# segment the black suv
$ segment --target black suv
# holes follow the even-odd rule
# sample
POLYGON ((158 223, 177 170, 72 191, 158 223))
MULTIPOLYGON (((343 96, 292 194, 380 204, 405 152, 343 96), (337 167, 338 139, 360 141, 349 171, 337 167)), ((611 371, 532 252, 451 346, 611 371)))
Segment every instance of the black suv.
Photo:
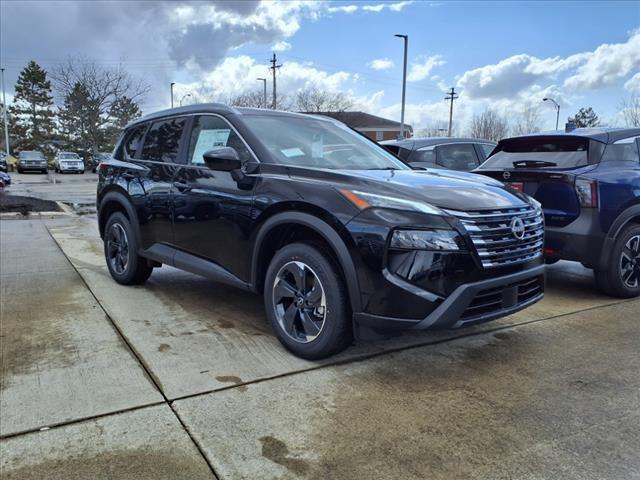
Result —
POLYGON ((334 354, 349 345, 354 335, 361 338, 400 328, 419 329, 466 326, 510 314, 541 300, 544 291, 543 222, 539 204, 522 193, 507 190, 500 182, 478 175, 441 170, 436 173, 411 169, 377 144, 335 120, 317 116, 207 104, 177 108, 138 119, 126 128, 112 157, 100 164, 97 198, 99 226, 108 268, 116 281, 125 285, 145 282, 154 267, 166 264, 250 291, 263 293, 267 316, 279 340, 300 357, 315 359, 334 354))
POLYGON ((587 268, 593 268, 598 285, 604 292, 614 296, 626 298, 640 295, 640 128, 622 129, 597 129, 578 129, 565 133, 539 134, 501 140, 492 155, 476 172, 505 181, 512 187, 529 194, 541 203, 545 214, 546 228, 545 256, 549 263, 562 259, 582 262, 587 268))
POLYGON ((415 138, 379 142, 383 147, 415 168, 442 168, 461 171, 471 171, 483 163, 495 147, 496 143, 489 140, 466 138, 435 137, 415 138))

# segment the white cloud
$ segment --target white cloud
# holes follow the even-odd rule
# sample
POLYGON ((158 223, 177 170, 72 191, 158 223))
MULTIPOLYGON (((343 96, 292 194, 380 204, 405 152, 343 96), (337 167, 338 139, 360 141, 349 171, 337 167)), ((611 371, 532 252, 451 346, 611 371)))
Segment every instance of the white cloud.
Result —
POLYGON ((348 14, 356 12, 359 8, 357 5, 346 5, 342 6, 336 6, 328 7, 327 10, 330 13, 338 13, 336 12, 348 13, 348 14))
POLYGON ((399 12, 405 7, 413 3, 413 0, 407 0, 403 1, 394 3, 383 3, 372 5, 365 5, 361 7, 363 11, 380 12, 385 9, 388 9, 392 11, 399 12))
POLYGON ((602 44, 593 52, 588 54, 586 61, 576 70, 575 74, 565 80, 564 85, 570 89, 594 89, 609 86, 614 84, 632 72, 640 70, 640 30, 636 30, 631 36, 627 42, 616 44, 602 44))
POLYGON ((625 82, 624 87, 627 90, 633 92, 640 92, 640 72, 638 73, 637 73, 627 81, 625 82))
POLYGON ((394 67, 394 63, 391 59, 385 58, 381 58, 383 59, 375 59, 368 63, 369 67, 375 70, 386 70, 394 67))
POLYGON ((411 64, 410 70, 407 76, 407 81, 414 82, 421 81, 428 77, 432 69, 438 66, 440 66, 446 63, 442 55, 432 55, 434 56, 421 57, 419 61, 411 64))
POLYGON ((292 48, 292 46, 289 42, 285 41, 280 41, 278 42, 272 46, 272 50, 276 52, 280 52, 288 50, 292 48))

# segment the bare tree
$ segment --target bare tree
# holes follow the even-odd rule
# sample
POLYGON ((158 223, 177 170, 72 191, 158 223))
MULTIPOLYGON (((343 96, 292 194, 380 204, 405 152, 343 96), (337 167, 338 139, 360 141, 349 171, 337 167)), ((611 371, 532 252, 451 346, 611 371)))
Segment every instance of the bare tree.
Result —
POLYGON ((443 121, 436 121, 416 131, 415 137, 439 137, 446 136, 448 130, 448 126, 447 122, 443 121))
POLYGON ((540 108, 530 105, 525 106, 517 117, 515 123, 512 128, 512 135, 524 135, 538 132, 541 130, 540 125, 540 108))
POLYGON ((625 123, 625 127, 640 127, 640 96, 633 94, 627 99, 622 100, 619 108, 625 123))
MULTIPOLYGON (((78 97, 78 91, 83 92, 81 105, 82 109, 89 110, 86 117, 90 119, 85 126, 87 136, 92 139, 92 149, 95 153, 100 149, 105 129, 113 126, 120 120, 115 115, 125 98, 128 103, 136 105, 150 89, 150 86, 141 80, 134 78, 120 66, 113 68, 106 68, 98 65, 95 61, 82 57, 70 59, 53 69, 51 76, 57 94, 62 104, 71 97, 78 97)), ((105 139, 107 144, 112 143, 113 138, 105 139)))
POLYGON ((470 129, 470 135, 474 138, 478 138, 497 141, 507 136, 509 130, 507 120, 491 109, 486 109, 485 111, 479 114, 474 114, 472 118, 470 129))
POLYGON ((296 95, 295 103, 298 111, 305 112, 340 112, 348 110, 353 107, 353 102, 348 96, 343 93, 336 93, 325 90, 321 90, 316 87, 311 87, 299 91, 296 95))
POLYGON ((240 107, 263 108, 267 108, 264 102, 264 95, 262 91, 251 91, 247 92, 244 92, 231 97, 228 102, 229 105, 234 106, 240 107))

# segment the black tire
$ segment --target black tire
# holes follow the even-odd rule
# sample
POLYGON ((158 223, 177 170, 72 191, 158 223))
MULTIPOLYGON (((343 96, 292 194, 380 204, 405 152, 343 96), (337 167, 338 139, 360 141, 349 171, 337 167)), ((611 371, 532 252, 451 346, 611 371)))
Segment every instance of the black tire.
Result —
POLYGON ((120 212, 115 212, 109 218, 106 223, 104 233, 104 248, 105 260, 111 276, 119 283, 125 285, 135 285, 143 283, 147 280, 153 271, 153 267, 148 264, 147 260, 137 254, 139 247, 132 225, 124 214, 120 212), (124 240, 116 241, 116 233, 121 231, 125 233, 124 240), (120 260, 113 258, 117 254, 120 260))
POLYGON ((303 243, 294 243, 285 246, 276 253, 272 259, 265 277, 264 300, 267 317, 278 339, 290 351, 301 358, 316 360, 333 355, 343 350, 352 343, 352 325, 350 317, 345 282, 340 270, 330 255, 324 252, 321 246, 303 243), (276 282, 280 285, 287 273, 287 269, 294 265, 298 269, 300 265, 306 266, 303 283, 312 285, 307 293, 313 295, 318 279, 322 294, 321 301, 323 305, 314 308, 307 306, 298 307, 296 302, 303 298, 302 302, 306 302, 307 296, 294 294, 274 298, 280 290, 276 288, 276 282), (305 319, 314 318, 313 326, 317 329, 319 323, 319 332, 306 337, 307 331, 302 320, 305 311, 305 319), (284 324, 290 307, 297 311, 291 318, 292 331, 287 333, 284 324), (321 321, 317 315, 318 307, 325 316, 321 321))
POLYGON ((616 239, 609 258, 609 262, 610 267, 606 270, 599 270, 595 271, 595 276, 598 287, 605 293, 609 295, 621 298, 630 298, 640 296, 640 224, 630 224, 623 229, 616 239), (632 241, 633 250, 629 250, 628 245, 632 241))

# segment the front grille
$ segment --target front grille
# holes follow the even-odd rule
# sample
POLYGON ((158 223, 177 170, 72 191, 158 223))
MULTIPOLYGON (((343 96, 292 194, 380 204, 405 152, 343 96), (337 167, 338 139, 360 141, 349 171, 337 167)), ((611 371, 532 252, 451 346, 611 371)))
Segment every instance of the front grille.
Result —
POLYGON ((534 298, 542 293, 543 289, 543 281, 541 277, 535 277, 513 284, 479 291, 462 314, 461 319, 467 322, 472 322, 474 318, 489 314, 510 307, 516 307, 534 298))
POLYGON ((528 261, 541 256, 544 242, 544 225, 542 213, 531 206, 525 207, 493 210, 461 211, 447 210, 447 212, 460 220, 469 234, 482 264, 486 268, 505 266, 528 261), (511 223, 516 216, 524 222, 524 238, 518 239, 512 231, 511 223))

